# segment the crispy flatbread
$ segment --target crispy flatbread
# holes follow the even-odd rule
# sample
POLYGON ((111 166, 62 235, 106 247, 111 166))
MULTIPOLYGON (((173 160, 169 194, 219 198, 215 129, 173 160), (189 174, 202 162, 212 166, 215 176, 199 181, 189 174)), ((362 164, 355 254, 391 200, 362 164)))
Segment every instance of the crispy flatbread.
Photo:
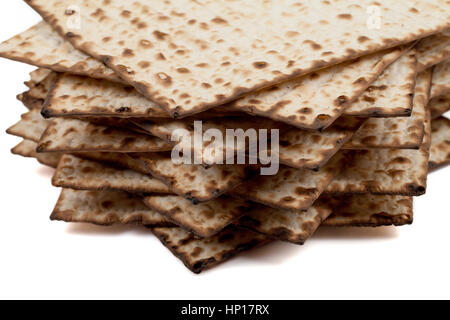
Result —
MULTIPOLYGON (((39 68, 31 72, 30 73, 30 80, 25 82, 25 86, 26 85, 31 89, 46 79, 52 72, 52 70, 44 68, 39 68)), ((0 47, 2 46, 0 43, 0 47)))
POLYGON ((389 66, 383 73, 358 99, 345 109, 345 115, 364 117, 387 117, 406 116, 410 115, 413 104, 413 100, 415 89, 417 72, 416 65, 417 63, 416 50, 413 49, 389 66))
POLYGON ((39 109, 33 109, 26 113, 21 116, 21 120, 14 125, 7 129, 6 133, 13 135, 21 137, 25 139, 33 141, 37 143, 48 126, 50 121, 44 119, 41 115, 39 109))
POLYGON ((80 120, 74 119, 65 119, 58 118, 53 119, 41 138, 38 148, 38 152, 118 152, 122 153, 135 152, 155 152, 171 150, 172 147, 159 138, 111 127, 103 126, 80 120))
POLYGON ((263 206, 254 206, 248 213, 239 220, 239 226, 244 227, 274 238, 278 240, 299 244, 304 244, 313 234, 321 224, 330 214, 332 210, 320 202, 304 212, 294 212, 286 210, 270 208, 263 206))
POLYGON ((331 125, 360 95, 364 93, 386 68, 404 54, 405 48, 402 47, 378 53, 315 72, 294 81, 290 81, 268 89, 251 94, 234 102, 231 106, 236 109, 245 111, 251 114, 268 117, 301 128, 313 130, 324 129, 331 125))
POLYGON ((449 58, 450 58, 450 31, 448 30, 441 33, 428 37, 424 39, 419 43, 417 47, 418 51, 418 71, 420 72, 437 64, 449 58))
POLYGON ((435 170, 441 168, 450 164, 450 120, 444 117, 440 117, 432 121, 432 140, 429 165, 431 170, 435 170))
POLYGON ((29 158, 33 158, 37 159, 39 163, 54 168, 56 168, 63 154, 55 153, 36 153, 37 143, 30 140, 24 140, 11 150, 12 154, 18 155, 29 158))
POLYGON ((277 209, 279 208, 297 212, 309 209, 327 187, 333 179, 343 168, 346 162, 346 157, 344 152, 336 155, 328 164, 316 172, 312 170, 304 169, 297 169, 286 167, 281 167, 278 173, 274 176, 262 176, 256 177, 230 191, 230 193, 235 196, 263 204, 277 209))
POLYGON ((321 225, 336 227, 347 227, 351 226, 358 227, 373 227, 388 226, 392 225, 399 226, 410 224, 413 222, 413 200, 411 197, 399 196, 363 195, 347 195, 343 196, 325 196, 321 198, 333 211, 332 215, 321 225))
POLYGON ((65 116, 98 116, 121 117, 125 118, 130 117, 146 117, 148 118, 157 117, 169 118, 169 114, 163 110, 155 103, 147 99, 131 87, 108 81, 66 74, 60 74, 57 79, 43 108, 43 113, 46 117, 65 116))
POLYGON ((52 179, 53 185, 57 187, 69 188, 79 190, 117 190, 138 193, 161 193, 166 194, 171 192, 162 182, 150 176, 128 169, 122 169, 117 167, 113 167, 103 163, 87 160, 71 155, 64 155, 59 163, 58 167, 52 179))
POLYGON ((39 83, 35 86, 30 89, 27 93, 31 98, 42 100, 44 101, 47 97, 48 94, 50 90, 54 84, 58 75, 54 72, 51 72, 43 81, 39 83))
POLYGON ((434 99, 430 100, 428 107, 430 109, 431 113, 432 120, 433 120, 441 116, 447 112, 450 111, 450 93, 448 93, 448 94, 434 98, 434 99))
POLYGON ((427 70, 419 74, 415 91, 413 111, 411 117, 397 118, 372 118, 367 120, 358 131, 354 134, 352 138, 343 148, 348 149, 387 148, 406 149, 418 149, 422 144, 424 133, 424 124, 426 117, 426 110, 428 102, 431 84, 432 70, 427 70))
POLYGON ((156 228, 152 229, 153 232, 166 247, 178 258, 183 262, 188 269, 197 274, 208 269, 233 257, 241 252, 255 248, 271 242, 272 240, 261 234, 248 230, 231 227, 212 237, 206 238, 199 238, 185 230, 177 226, 172 228, 156 228))
POLYGON ((450 25, 450 10, 445 0, 405 0, 373 2, 373 8, 384 14, 379 26, 368 26, 367 7, 354 0, 346 0, 336 6, 329 2, 309 3, 299 6, 295 0, 283 0, 259 2, 201 1, 180 0, 175 3, 149 0, 136 0, 132 7, 120 0, 110 0, 104 4, 93 0, 81 2, 78 7, 68 8, 67 4, 58 0, 26 0, 40 15, 77 48, 104 62, 139 91, 165 108, 175 116, 192 114, 227 102, 244 94, 324 67, 387 48, 406 43, 447 29, 450 25), (82 21, 81 28, 73 28, 72 20, 79 15, 82 21), (189 97, 174 96, 174 90, 178 90, 178 94, 188 93, 189 97), (332 13, 324 17, 324 12, 332 13), (102 28, 97 28, 101 20, 102 28))
POLYGON ((418 196, 426 193, 428 168, 429 153, 431 141, 431 124, 429 111, 427 111, 427 119, 425 123, 425 135, 422 146, 419 150, 385 149, 376 149, 368 150, 350 151, 350 156, 351 160, 348 161, 345 169, 341 171, 327 188, 325 192, 333 194, 364 194, 368 193, 386 195, 418 196))
POLYGON ((59 72, 66 72, 74 74, 84 75, 95 78, 108 79, 114 81, 121 81, 119 77, 113 71, 97 60, 83 53, 76 49, 67 41, 56 32, 45 22, 40 22, 24 32, 0 44, 0 57, 6 58, 18 61, 59 72))
POLYGON ((152 175, 163 182, 176 194, 186 198, 196 203, 208 201, 214 199, 236 187, 244 181, 247 177, 247 168, 242 165, 219 165, 206 168, 201 165, 189 165, 183 164, 177 165, 172 160, 170 154, 153 154, 139 154, 131 155, 134 159, 141 162, 148 171, 152 175))
POLYGON ((195 205, 190 201, 180 196, 168 195, 163 196, 153 195, 143 198, 144 203, 157 212, 161 213, 176 224, 192 232, 201 237, 210 237, 215 235, 234 222, 248 212, 250 205, 248 202, 242 200, 223 197, 199 204, 195 205))
POLYGON ((445 94, 450 93, 450 59, 449 59, 439 64, 434 68, 432 84, 431 95, 431 99, 432 99, 445 94))
POLYGON ((164 227, 174 225, 168 219, 145 206, 141 200, 124 192, 116 191, 86 191, 67 189, 63 189, 51 216, 52 220, 71 222, 75 222, 90 223, 105 226, 116 224, 142 224, 155 227, 164 227))

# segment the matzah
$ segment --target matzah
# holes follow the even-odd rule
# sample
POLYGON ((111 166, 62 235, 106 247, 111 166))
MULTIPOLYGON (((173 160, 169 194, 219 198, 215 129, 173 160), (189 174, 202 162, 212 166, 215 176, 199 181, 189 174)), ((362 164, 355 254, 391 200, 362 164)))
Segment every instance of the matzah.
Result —
POLYGON ((72 75, 63 74, 58 77, 43 108, 43 113, 46 117, 65 116, 94 116, 127 117, 169 117, 169 114, 160 108, 159 106, 145 98, 132 87, 128 87, 117 83, 72 75))
POLYGON ((340 171, 347 160, 345 154, 338 154, 325 166, 316 172, 308 169, 297 169, 285 167, 281 167, 278 173, 274 176, 262 176, 256 177, 241 185, 231 191, 232 195, 263 204, 271 207, 289 210, 297 212, 309 209, 327 187, 333 179, 340 171))
MULTIPOLYGON (((39 68, 31 72, 30 73, 30 80, 25 82, 25 86, 26 84, 30 89, 34 87, 38 84, 40 83, 52 73, 52 70, 43 68, 39 68)), ((2 45, 0 43, 0 49, 2 45)))
POLYGON ((105 226, 116 224, 143 224, 149 226, 160 227, 173 225, 165 217, 155 212, 143 204, 141 200, 124 192, 114 191, 84 191, 67 189, 63 189, 56 205, 50 219, 67 222, 75 222, 90 223, 105 226))
POLYGON ((428 168, 429 153, 431 141, 431 130, 430 115, 428 111, 427 119, 425 123, 425 135, 422 146, 419 150, 385 149, 378 149, 354 151, 350 151, 351 160, 347 162, 346 168, 340 172, 326 189, 325 193, 338 194, 364 194, 368 193, 384 195, 393 195, 416 196, 426 193, 428 168))
POLYGON ((166 247, 178 258, 183 262, 188 269, 197 274, 208 269, 233 257, 239 253, 271 242, 272 240, 265 236, 248 230, 231 227, 212 237, 208 238, 199 238, 179 227, 171 228, 156 228, 152 229, 153 232, 166 247))
POLYGON ((33 109, 26 113, 21 116, 21 120, 14 125, 7 129, 6 133, 17 136, 33 141, 37 143, 40 139, 43 133, 49 125, 49 121, 44 119, 41 115, 39 109, 33 109))
POLYGON ((347 195, 338 197, 328 196, 321 197, 321 200, 328 204, 333 212, 329 218, 321 226, 344 227, 352 226, 357 227, 371 227, 388 226, 392 225, 399 226, 413 223, 413 200, 411 197, 399 196, 363 195, 347 195))
POLYGON ((431 100, 430 101, 428 107, 429 108, 431 112, 431 116, 433 120, 441 116, 447 112, 450 111, 450 93, 447 94, 442 96, 439 96, 431 100))
POLYGON ((386 68, 400 57, 406 51, 403 47, 398 49, 378 53, 364 57, 329 68, 318 71, 293 81, 286 82, 271 88, 251 94, 233 103, 232 107, 255 115, 268 117, 301 128, 313 130, 324 129, 331 125, 349 106, 353 102, 375 81, 386 68))
POLYGON ((0 57, 2 57, 18 61, 59 72, 66 72, 74 74, 84 75, 95 78, 108 79, 114 81, 121 81, 119 77, 102 63, 76 49, 67 41, 56 32, 45 22, 40 22, 29 29, 0 44, 0 57))
POLYGON ((274 238, 278 240, 299 244, 304 244, 313 234, 321 224, 332 212, 331 208, 319 203, 310 208, 304 212, 293 212, 286 210, 269 208, 262 206, 255 206, 243 217, 239 221, 239 226, 248 228, 255 231, 274 238))
POLYGON ((53 186, 81 190, 117 190, 138 193, 170 193, 170 190, 161 182, 150 176, 128 169, 122 169, 117 167, 113 167, 103 163, 82 159, 72 155, 64 155, 59 163, 58 167, 52 179, 53 186))
POLYGON ((130 156, 139 161, 145 166, 149 173, 165 183, 173 192, 194 202, 204 202, 216 198, 241 184, 247 177, 247 171, 244 165, 218 165, 206 168, 201 165, 174 164, 169 154, 136 154, 130 156))
POLYGON ((418 51, 418 71, 420 72, 437 64, 449 58, 450 58, 450 31, 448 30, 426 38, 420 41, 417 47, 418 51))
POLYGON ((450 93, 450 59, 449 59, 439 64, 434 68, 432 84, 431 97, 432 99, 445 94, 450 93))
POLYGON ((445 166, 450 164, 450 120, 444 117, 441 117, 432 121, 432 140, 429 164, 431 171, 445 166))
POLYGON ((354 134, 352 138, 343 148, 348 149, 386 148, 409 149, 418 149, 422 144, 424 133, 424 124, 426 117, 426 107, 428 103, 432 73, 430 69, 418 75, 417 84, 415 90, 413 111, 411 117, 397 118, 372 118, 367 120, 358 131, 354 134))
POLYGON ((38 162, 49 167, 56 168, 63 154, 55 153, 36 153, 37 143, 30 140, 24 140, 11 150, 12 154, 18 155, 29 158, 34 158, 38 160, 38 162))
POLYGON ((445 0, 414 1, 408 0, 366 2, 384 15, 378 26, 368 25, 367 6, 356 0, 346 0, 335 6, 330 2, 309 2, 301 6, 294 0, 284 0, 257 2, 252 1, 238 2, 205 0, 199 1, 180 0, 175 3, 150 0, 134 0, 132 7, 122 1, 112 0, 102 3, 92 0, 81 2, 78 8, 69 10, 67 4, 58 0, 26 0, 56 30, 78 48, 103 61, 142 93, 162 106, 176 116, 196 113, 234 99, 248 92, 359 56, 412 41, 447 29, 450 25, 450 10, 445 0), (71 28, 74 14, 81 17, 80 28, 71 28), (174 90, 178 90, 179 94, 188 93, 189 97, 174 96, 174 90), (100 21, 103 28, 97 28, 100 21), (219 79, 226 82, 220 84, 219 79))
POLYGON ((192 232, 201 237, 207 238, 215 235, 244 215, 249 210, 250 204, 241 200, 223 197, 195 205, 191 201, 179 196, 169 195, 163 196, 154 195, 143 198, 144 203, 157 212, 161 213, 176 224, 192 232))
POLYGON ((370 85, 368 89, 355 101, 344 110, 346 115, 365 117, 386 117, 409 116, 413 105, 413 100, 416 82, 417 71, 416 64, 417 66, 416 50, 412 49, 398 60, 390 65, 376 81, 370 85))
POLYGON ((63 119, 58 118, 53 119, 41 138, 38 148, 38 152, 119 152, 123 153, 132 152, 154 152, 171 150, 172 147, 159 138, 154 137, 125 130, 103 126, 76 119, 63 119))

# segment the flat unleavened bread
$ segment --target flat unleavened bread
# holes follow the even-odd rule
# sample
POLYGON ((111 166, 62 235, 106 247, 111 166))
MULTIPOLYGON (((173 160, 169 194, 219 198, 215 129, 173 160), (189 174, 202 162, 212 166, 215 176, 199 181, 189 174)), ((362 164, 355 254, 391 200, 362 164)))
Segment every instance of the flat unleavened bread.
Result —
POLYGON ((41 110, 43 105, 44 101, 43 99, 38 99, 34 98, 29 95, 29 91, 27 91, 17 95, 17 99, 22 102, 24 106, 30 110, 34 109, 38 109, 41 110))
POLYGON ((417 63, 416 50, 412 49, 406 54, 390 65, 376 81, 370 85, 366 91, 345 109, 344 113, 347 115, 363 117, 385 117, 408 116, 411 112, 413 105, 413 100, 416 82, 417 71, 416 68, 417 63))
POLYGON ((103 126, 80 120, 74 119, 70 119, 54 118, 51 122, 39 141, 38 152, 119 152, 123 153, 134 152, 155 152, 171 150, 172 147, 159 138, 111 127, 103 126))
POLYGON ((407 225, 413 223, 413 198, 402 196, 361 195, 345 195, 336 197, 332 196, 323 196, 320 200, 326 203, 331 208, 333 212, 327 220, 321 226, 342 227, 376 227, 393 225, 398 226, 407 225))
POLYGON ((158 118, 161 117, 166 118, 170 115, 162 109, 155 103, 147 99, 131 87, 108 81, 66 74, 61 74, 57 78, 55 83, 43 108, 43 113, 46 117, 67 116, 88 116, 121 117, 125 118, 130 117, 145 117, 150 118, 154 117, 158 118))
POLYGON ((51 88, 54 84, 56 80, 57 76, 57 73, 53 72, 51 72, 46 78, 35 86, 30 89, 27 93, 31 98, 42 100, 45 100, 51 88))
POLYGON ((190 200, 195 203, 208 201, 218 197, 241 184, 247 177, 247 171, 244 165, 218 165, 207 168, 200 165, 175 164, 172 160, 170 154, 158 154, 153 153, 149 154, 139 154, 131 155, 134 159, 142 163, 148 171, 152 175, 166 184, 173 192, 190 200))
POLYGON ((175 116, 192 114, 227 102, 244 94, 324 67, 387 48, 406 43, 447 29, 450 25, 450 10, 445 0, 404 0, 371 2, 363 6, 359 0, 344 0, 338 5, 330 2, 309 2, 300 6, 296 0, 242 1, 237 2, 208 0, 198 1, 180 0, 175 3, 150 0, 135 0, 132 6, 119 0, 111 0, 100 3, 94 0, 84 1, 74 8, 59 0, 26 0, 56 30, 67 38, 77 48, 104 62, 139 91, 165 108, 175 116), (367 15, 367 5, 383 14, 377 26, 367 15), (80 28, 72 28, 74 16, 81 19, 80 28), (173 95, 176 89, 178 95, 186 93, 190 96, 181 97, 173 95))
MULTIPOLYGON (((26 84, 30 89, 34 87, 38 84, 40 83, 52 73, 52 70, 44 68, 39 68, 31 72, 30 73, 30 80, 25 82, 25 86, 26 84)), ((2 45, 0 43, 0 49, 2 45)))
POLYGON ((329 128, 322 132, 312 132, 294 128, 280 133, 279 159, 281 163, 290 167, 301 169, 305 168, 308 169, 317 170, 326 164, 342 147, 345 143, 349 141, 363 122, 359 119, 345 116, 340 118, 329 128))
POLYGON ((309 209, 327 187, 333 179, 340 171, 346 162, 346 158, 345 154, 337 154, 328 164, 316 172, 308 169, 297 169, 286 167, 281 167, 278 173, 273 176, 258 176, 230 191, 232 195, 266 205, 273 208, 277 208, 289 210, 297 212, 309 209))
POLYGON ((432 71, 430 69, 423 72, 418 75, 417 84, 415 90, 413 111, 411 117, 395 118, 371 118, 366 121, 359 130, 355 133, 350 141, 344 145, 344 149, 390 148, 405 149, 418 149, 422 144, 424 133, 424 123, 426 118, 427 108, 431 84, 432 71))
POLYGON ((450 111, 450 93, 447 94, 442 96, 439 96, 429 101, 428 108, 430 109, 431 113, 432 120, 433 120, 441 116, 447 112, 450 111))
POLYGON ((378 53, 315 72, 309 75, 251 94, 234 102, 231 106, 236 109, 245 111, 251 114, 268 117, 301 128, 314 130, 327 128, 348 108, 349 104, 356 100, 380 75, 384 70, 404 53, 406 49, 402 47, 378 53))
POLYGON ((10 151, 14 154, 29 158, 33 158, 37 159, 39 163, 54 168, 56 168, 63 154, 55 153, 36 153, 37 143, 30 140, 25 139, 10 151))
POLYGON ((6 58, 48 69, 59 72, 66 72, 74 74, 84 75, 95 78, 107 79, 121 82, 120 77, 115 74, 115 72, 108 68, 101 62, 87 55, 76 49, 67 41, 56 32, 45 22, 40 22, 24 32, 0 44, 0 57, 6 58))
POLYGON ((125 192, 115 191, 86 191, 67 189, 63 189, 51 216, 52 220, 71 222, 90 223, 105 226, 116 224, 142 224, 155 227, 164 227, 174 225, 168 219, 147 207, 143 203, 140 199, 130 195, 125 192))
POLYGON ((7 129, 6 133, 13 135, 21 137, 25 139, 33 141, 37 143, 48 126, 50 121, 44 119, 41 115, 39 109, 33 109, 26 113, 21 116, 21 120, 14 125, 7 129))
POLYGON ((201 237, 207 238, 215 235, 234 222, 240 217, 247 213, 250 206, 248 202, 242 200, 225 197, 218 198, 204 203, 194 204, 190 201, 180 196, 169 195, 163 196, 154 195, 143 198, 144 203, 157 212, 161 213, 176 224, 192 232, 201 237))
POLYGON ((368 193, 386 195, 420 196, 426 192, 427 182, 429 153, 431 141, 431 124, 429 111, 428 110, 425 125, 425 136, 420 150, 387 149, 376 149, 368 150, 350 151, 349 156, 351 158, 347 163, 345 169, 338 174, 327 188, 325 193, 338 194, 364 194, 368 193))
POLYGON ((148 170, 143 166, 144 165, 127 154, 111 152, 84 152, 82 153, 77 153, 77 157, 83 158, 88 160, 105 163, 114 166, 128 169, 144 174, 148 174, 148 170))
POLYGON ((417 47, 418 51, 418 71, 420 72, 437 64, 449 58, 450 58, 450 31, 448 30, 426 38, 420 41, 417 47))
POLYGON ((71 155, 64 155, 59 163, 52 180, 53 186, 81 190, 117 190, 138 193, 160 193, 167 194, 172 192, 161 182, 150 176, 128 169, 122 169, 117 167, 113 167, 103 163, 87 160, 71 155))
POLYGON ((432 142, 431 147, 429 164, 431 170, 435 170, 442 167, 446 166, 450 164, 450 120, 444 117, 440 117, 432 121, 432 142))
POLYGON ((305 212, 294 212, 286 210, 270 208, 263 206, 255 206, 244 216, 240 219, 238 225, 274 238, 278 240, 299 244, 304 244, 313 234, 321 224, 330 214, 332 210, 326 206, 321 204, 316 204, 305 212))
POLYGON ((431 95, 431 99, 432 99, 445 94, 450 93, 450 59, 449 59, 439 64, 434 68, 432 84, 431 95))
MULTIPOLYGON (((44 109, 44 114, 49 117, 70 116, 81 116, 86 117, 95 115, 105 117, 109 116, 141 118, 151 116, 163 118, 170 118, 169 114, 164 112, 151 101, 145 98, 136 91, 130 91, 129 87, 108 81, 98 80, 70 75, 61 75, 54 86, 44 109), (106 96, 112 97, 106 100, 106 96)), ((389 112, 402 115, 406 112, 410 112, 410 107, 407 102, 412 100, 409 95, 413 89, 415 81, 415 72, 416 60, 414 55, 409 54, 394 63, 388 68, 396 72, 387 73, 391 76, 382 83, 368 87, 373 92, 374 88, 383 93, 385 101, 379 100, 384 113, 389 112), (388 112, 384 105, 392 106, 388 112), (386 90, 380 90, 388 86, 386 90)), ((367 116, 374 112, 377 106, 374 94, 366 93, 369 97, 365 98, 372 103, 353 104, 348 108, 353 115, 358 114, 367 116)), ((244 111, 231 104, 195 115, 195 118, 206 118, 210 114, 217 117, 223 114, 227 116, 238 113, 242 113, 244 111)), ((270 93, 275 99, 279 98, 280 94, 275 90, 270 93)), ((315 82, 322 83, 323 79, 311 80, 311 85, 315 82)), ((333 82, 343 82, 338 79, 332 79, 333 82)), ((359 89, 352 84, 351 89, 359 89)), ((293 86, 292 91, 298 90, 293 86)), ((386 73, 381 76, 386 78, 386 73)), ((397 51, 396 55, 401 53, 397 51)))
POLYGON ((252 231, 233 227, 228 228, 215 236, 207 238, 199 238, 193 234, 179 227, 172 228, 156 228, 152 229, 153 232, 166 247, 178 258, 184 263, 187 268, 193 272, 198 274, 219 264, 235 256, 241 252, 255 248, 273 241, 265 236, 252 231))
POLYGON ((270 141, 271 130, 275 129, 280 130, 280 136, 287 126, 281 123, 273 121, 269 119, 245 116, 243 117, 221 117, 205 120, 194 118, 189 118, 178 120, 145 121, 133 122, 138 126, 151 134, 160 138, 168 143, 177 144, 185 150, 191 150, 192 158, 201 160, 203 165, 210 166, 216 164, 225 164, 230 158, 234 158, 237 153, 249 151, 249 137, 244 140, 239 139, 235 139, 233 146, 223 142, 222 152, 217 154, 211 150, 210 146, 214 147, 214 141, 203 140, 201 148, 194 148, 194 142, 196 123, 198 126, 198 131, 203 138, 210 130, 219 131, 223 137, 222 142, 227 136, 227 130, 243 130, 244 134, 248 132, 254 132, 257 144, 260 141, 259 136, 259 130, 264 129, 268 130, 267 136, 270 141), (180 130, 190 133, 191 139, 182 139, 179 142, 180 130))

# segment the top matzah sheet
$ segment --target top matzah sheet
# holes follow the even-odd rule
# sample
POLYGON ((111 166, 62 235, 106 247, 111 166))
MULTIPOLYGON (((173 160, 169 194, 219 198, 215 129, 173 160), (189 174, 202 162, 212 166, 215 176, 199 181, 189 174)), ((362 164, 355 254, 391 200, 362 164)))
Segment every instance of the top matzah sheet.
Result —
POLYGON ((27 0, 60 34, 64 35, 78 48, 103 61, 142 93, 162 106, 176 116, 191 114, 222 104, 254 90, 359 56, 412 41, 447 29, 450 25, 450 9, 445 0, 431 0, 365 1, 347 0, 336 3, 321 1, 308 2, 300 6, 296 0, 241 1, 237 2, 210 0, 197 1, 179 0, 175 2, 150 0, 137 0, 131 4, 117 0, 102 2, 87 0, 80 4, 79 10, 68 10, 67 4, 58 0, 27 0), (368 5, 383 13, 379 26, 368 25, 367 9, 368 5), (81 14, 81 28, 70 28, 73 14, 81 14), (179 94, 188 93, 183 97, 174 95, 175 89, 179 94))

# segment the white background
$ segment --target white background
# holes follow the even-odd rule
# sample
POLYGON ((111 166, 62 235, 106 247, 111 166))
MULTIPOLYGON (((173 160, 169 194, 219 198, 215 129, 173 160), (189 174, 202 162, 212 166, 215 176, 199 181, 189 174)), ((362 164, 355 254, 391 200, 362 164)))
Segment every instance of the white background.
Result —
MULTIPOLYGON (((430 175, 428 194, 415 201, 416 213, 414 225, 400 228, 360 229, 322 229, 303 247, 281 243, 276 243, 241 256, 199 276, 192 274, 175 258, 146 230, 136 227, 113 227, 105 228, 87 225, 71 225, 50 221, 49 216, 60 192, 49 183, 53 171, 40 165, 33 159, 26 159, 11 155, 9 150, 21 140, 3 133, 26 110, 14 97, 25 89, 24 83, 33 67, 0 59, 1 112, 0 123, 1 184, 0 221, 0 298, 82 298, 191 299, 292 299, 365 298, 450 298, 450 230, 449 193, 450 167, 430 175)), ((39 21, 39 17, 21 1, 3 0, 0 4, 0 41, 5 40, 39 21)))

